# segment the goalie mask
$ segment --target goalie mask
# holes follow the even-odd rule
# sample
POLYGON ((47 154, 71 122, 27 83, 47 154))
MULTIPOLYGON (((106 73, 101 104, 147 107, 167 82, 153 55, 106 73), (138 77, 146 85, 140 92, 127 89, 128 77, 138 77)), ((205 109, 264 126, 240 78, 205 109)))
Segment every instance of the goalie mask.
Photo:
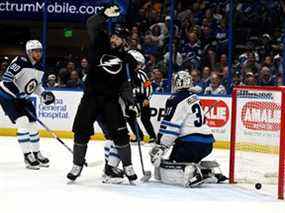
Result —
POLYGON ((174 92, 176 92, 180 90, 185 90, 190 89, 193 85, 192 78, 190 74, 186 71, 179 71, 174 77, 174 92))

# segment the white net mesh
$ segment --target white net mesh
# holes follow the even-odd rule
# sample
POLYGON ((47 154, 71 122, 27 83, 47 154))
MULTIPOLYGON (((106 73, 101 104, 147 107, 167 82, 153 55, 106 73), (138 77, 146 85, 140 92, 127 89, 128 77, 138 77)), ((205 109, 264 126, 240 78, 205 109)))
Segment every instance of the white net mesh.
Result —
POLYGON ((236 132, 235 161, 235 179, 238 183, 249 184, 254 188, 254 183, 261 183, 263 192, 277 194, 279 163, 280 128, 281 120, 281 105, 282 93, 281 91, 238 89, 237 91, 236 108, 236 132))

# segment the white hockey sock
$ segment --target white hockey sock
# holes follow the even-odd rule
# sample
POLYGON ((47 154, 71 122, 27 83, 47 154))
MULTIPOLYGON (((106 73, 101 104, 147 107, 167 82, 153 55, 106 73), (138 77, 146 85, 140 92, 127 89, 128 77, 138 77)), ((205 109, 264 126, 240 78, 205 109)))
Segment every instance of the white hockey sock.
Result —
POLYGON ((29 132, 25 129, 18 129, 17 134, 17 138, 21 148, 24 154, 31 152, 30 139, 29 132))
POLYGON ((112 141, 108 140, 106 140, 104 147, 104 152, 105 160, 108 161, 109 157, 109 155, 111 147, 112 141))
POLYGON ((108 163, 109 165, 114 167, 118 167, 120 162, 120 159, 117 148, 115 147, 114 142, 111 146, 110 152, 109 154, 108 163))
POLYGON ((30 136, 29 134, 30 138, 31 148, 32 152, 39 152, 40 150, 40 141, 39 132, 37 131, 35 132, 30 132, 30 136))
POLYGON ((105 159, 108 163, 108 165, 115 167, 117 167, 118 166, 120 162, 120 158, 119 157, 118 152, 113 142, 114 141, 108 140, 105 143, 105 148, 104 146, 105 154, 105 159))

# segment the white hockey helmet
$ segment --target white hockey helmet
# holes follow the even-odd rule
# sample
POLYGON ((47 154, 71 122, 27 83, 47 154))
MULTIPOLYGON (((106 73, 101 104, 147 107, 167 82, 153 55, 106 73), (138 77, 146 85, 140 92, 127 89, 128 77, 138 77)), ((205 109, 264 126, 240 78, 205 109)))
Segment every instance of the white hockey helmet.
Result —
POLYGON ((132 49, 127 52, 137 61, 138 65, 139 64, 143 66, 144 66, 146 61, 144 55, 140 52, 138 50, 132 49))
POLYGON ((28 42, 27 40, 26 47, 26 54, 29 55, 30 55, 32 50, 38 49, 42 50, 43 48, 43 47, 40 41, 36 40, 29 40, 28 42))
POLYGON ((183 89, 189 89, 194 86, 193 85, 191 74, 190 76, 189 72, 185 71, 180 71, 176 73, 174 77, 174 82, 173 80, 174 85, 173 88, 175 92, 176 92, 183 89))

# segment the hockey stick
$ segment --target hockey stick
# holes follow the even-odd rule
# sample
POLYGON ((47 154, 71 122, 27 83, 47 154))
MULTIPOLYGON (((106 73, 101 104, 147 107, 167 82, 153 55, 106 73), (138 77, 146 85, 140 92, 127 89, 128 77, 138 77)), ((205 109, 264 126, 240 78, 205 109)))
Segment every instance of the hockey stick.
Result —
MULTIPOLYGON (((27 109, 24 110, 34 119, 48 132, 59 142, 72 154, 73 154, 73 150, 63 142, 63 140, 58 137, 54 131, 53 131, 47 126, 39 119, 30 111, 27 109)), ((86 162, 84 162, 84 165, 87 167, 88 166, 86 162)))
POLYGON ((143 159, 141 145, 141 139, 139 135, 138 126, 138 124, 136 120, 135 119, 135 124, 136 138, 138 146, 139 153, 141 165, 142 172, 144 176, 141 179, 142 182, 146 182, 150 180, 151 176, 152 176, 151 171, 145 171, 145 169, 143 159))
MULTIPOLYGON (((138 126, 137 120, 135 118, 135 130, 136 138, 138 146, 139 155, 140 159, 141 167, 143 175, 143 176, 140 180, 143 182, 148 182, 151 177, 152 176, 151 171, 145 171, 143 159, 141 145, 141 139, 139 135, 138 126)), ((127 75, 129 84, 131 84, 131 77, 129 68, 129 64, 126 64, 127 75)))

